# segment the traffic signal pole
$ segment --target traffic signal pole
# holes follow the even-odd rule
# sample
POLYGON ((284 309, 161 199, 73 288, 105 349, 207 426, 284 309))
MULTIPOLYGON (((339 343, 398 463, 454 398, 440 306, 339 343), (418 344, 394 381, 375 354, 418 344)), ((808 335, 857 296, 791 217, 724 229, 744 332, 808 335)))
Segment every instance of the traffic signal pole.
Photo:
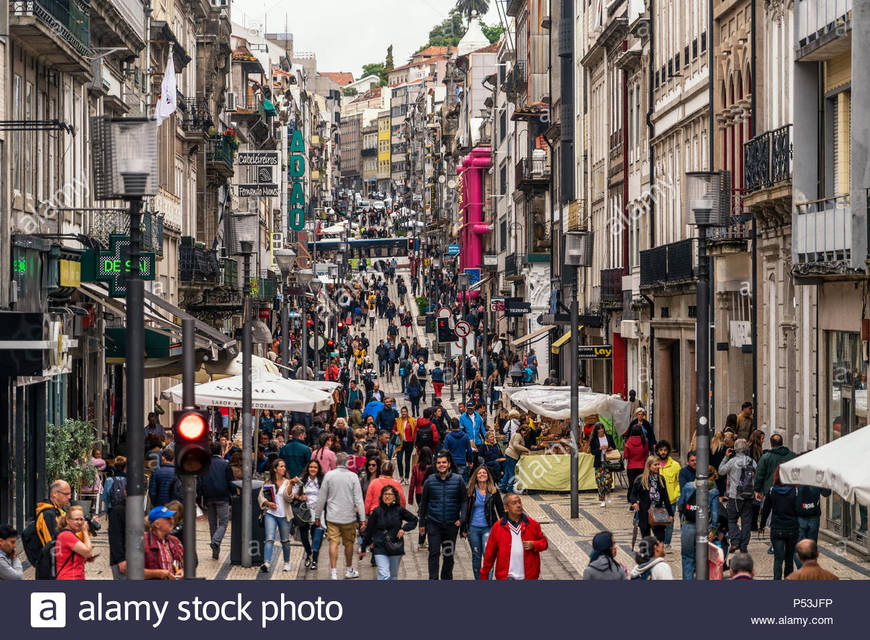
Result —
MULTIPOLYGON (((184 579, 195 579, 197 562, 196 547, 196 476, 186 474, 182 476, 183 488, 184 520, 183 541, 184 559, 184 579)), ((182 401, 183 409, 193 409, 195 405, 195 345, 194 318, 184 318, 182 322, 183 369, 182 394, 182 401)))

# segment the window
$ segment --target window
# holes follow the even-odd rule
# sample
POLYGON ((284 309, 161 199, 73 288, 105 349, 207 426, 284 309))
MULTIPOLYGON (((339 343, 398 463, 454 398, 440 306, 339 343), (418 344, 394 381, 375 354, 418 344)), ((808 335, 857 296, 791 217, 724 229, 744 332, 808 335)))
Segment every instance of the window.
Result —
MULTIPOLYGON (((25 192, 29 194, 34 194, 34 175, 36 172, 33 163, 33 142, 34 132, 27 132, 25 140, 25 165, 24 169, 25 175, 25 192)), ((27 82, 25 86, 24 120, 33 121, 34 99, 33 83, 27 82)))
POLYGON ((707 41, 707 36, 706 31, 701 33, 701 43, 700 50, 702 53, 706 51, 707 41))
MULTIPOLYGON (((21 158, 22 140, 22 133, 18 132, 13 134, 12 167, 13 165, 13 188, 20 191, 22 186, 21 158)), ((22 77, 16 74, 13 78, 13 102, 12 106, 13 120, 22 120, 22 102, 21 87, 22 77)))
POLYGON ((505 107, 501 114, 499 121, 499 139, 500 141, 504 140, 507 134, 507 119, 506 114, 507 108, 505 107))

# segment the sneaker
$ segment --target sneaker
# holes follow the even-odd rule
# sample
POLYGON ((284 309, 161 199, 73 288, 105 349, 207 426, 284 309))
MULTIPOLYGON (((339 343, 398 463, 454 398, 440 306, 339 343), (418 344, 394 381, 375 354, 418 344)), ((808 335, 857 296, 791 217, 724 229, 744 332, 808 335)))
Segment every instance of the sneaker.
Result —
POLYGON ((346 571, 345 575, 345 579, 352 579, 359 578, 359 572, 354 568, 348 568, 346 571))
POLYGON ((338 580, 337 570, 335 569, 331 569, 330 574, 330 579, 333 580, 338 580))
POLYGON ((270 563, 268 562, 264 562, 261 566, 260 571, 263 573, 267 573, 271 570, 270 563))
POLYGON ((288 572, 292 569, 291 568, 290 562, 285 562, 281 571, 288 572))
POLYGON ((216 560, 219 558, 219 545, 215 544, 213 541, 210 545, 212 553, 212 558, 216 560))
POLYGON ((606 507, 607 503, 606 501, 601 501, 599 506, 603 508, 606 507))
POLYGON ((311 556, 310 554, 306 554, 304 565, 306 568, 310 568, 311 562, 311 556))
POLYGON ((774 548, 772 544, 768 547, 767 552, 767 553, 773 555, 774 553, 774 548))
POLYGON ((312 560, 310 564, 310 569, 316 571, 317 569, 317 560, 312 560))

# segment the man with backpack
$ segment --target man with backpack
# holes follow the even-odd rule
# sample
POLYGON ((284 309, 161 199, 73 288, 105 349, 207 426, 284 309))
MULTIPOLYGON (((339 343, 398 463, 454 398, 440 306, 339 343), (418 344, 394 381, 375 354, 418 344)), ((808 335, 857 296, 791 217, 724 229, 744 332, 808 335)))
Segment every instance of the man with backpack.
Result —
POLYGON ((28 524, 22 533, 22 544, 27 558, 31 565, 37 569, 36 579, 53 579, 54 575, 47 575, 46 571, 40 568, 44 564, 40 560, 47 545, 55 541, 58 533, 58 521, 65 513, 71 498, 71 487, 65 480, 57 480, 50 485, 48 501, 37 503, 35 520, 28 524))
POLYGON ((168 447, 163 449, 161 456, 161 463, 159 467, 154 470, 150 479, 148 492, 153 506, 162 506, 173 500, 177 499, 181 500, 182 496, 176 481, 176 473, 174 463, 174 451, 168 447))
POLYGON ((218 560, 221 542, 226 532, 230 515, 230 504, 234 478, 232 470, 229 464, 220 454, 220 446, 214 442, 211 448, 212 458, 208 472, 202 477, 198 488, 199 495, 209 522, 210 544, 213 559, 218 560))
POLYGON ((444 385, 444 373, 440 365, 440 362, 436 361, 435 366, 431 373, 434 397, 441 398, 443 385, 444 385))
POLYGON ((756 464, 747 454, 747 441, 741 438, 736 441, 733 449, 727 449, 725 458, 720 465, 718 473, 727 477, 727 501, 726 505, 729 527, 729 538, 731 547, 746 553, 749 542, 753 521, 753 502, 755 498, 756 464), (741 522, 738 528, 738 518, 741 522))
MULTIPOLYGON (((103 500, 108 512, 108 534, 110 558, 110 565, 116 578, 118 574, 125 573, 126 561, 126 542, 125 538, 126 518, 127 480, 125 473, 126 467, 126 458, 122 456, 117 456, 114 461, 114 475, 107 478, 104 485, 103 500)), ((216 445, 218 449, 220 452, 220 445, 216 445)))
POLYGON ((421 357, 416 367, 416 374, 418 381, 420 385, 422 402, 426 402, 426 384, 428 373, 425 365, 421 357))

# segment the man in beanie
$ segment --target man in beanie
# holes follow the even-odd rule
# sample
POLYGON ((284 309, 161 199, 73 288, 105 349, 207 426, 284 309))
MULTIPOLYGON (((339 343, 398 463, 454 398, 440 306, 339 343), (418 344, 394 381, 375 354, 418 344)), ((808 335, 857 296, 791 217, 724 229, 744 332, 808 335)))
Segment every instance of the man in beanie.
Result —
POLYGON ((736 441, 733 449, 729 448, 718 470, 720 476, 727 476, 727 501, 726 506, 728 519, 730 547, 746 553, 748 547, 753 520, 754 483, 756 472, 756 465, 752 458, 747 455, 747 441, 741 438, 736 441))
POLYGON ((624 567, 615 561, 617 550, 612 533, 608 531, 597 533, 592 542, 593 550, 590 556, 590 562, 583 574, 582 579, 587 580, 607 581, 618 580, 626 580, 626 572, 624 567))

